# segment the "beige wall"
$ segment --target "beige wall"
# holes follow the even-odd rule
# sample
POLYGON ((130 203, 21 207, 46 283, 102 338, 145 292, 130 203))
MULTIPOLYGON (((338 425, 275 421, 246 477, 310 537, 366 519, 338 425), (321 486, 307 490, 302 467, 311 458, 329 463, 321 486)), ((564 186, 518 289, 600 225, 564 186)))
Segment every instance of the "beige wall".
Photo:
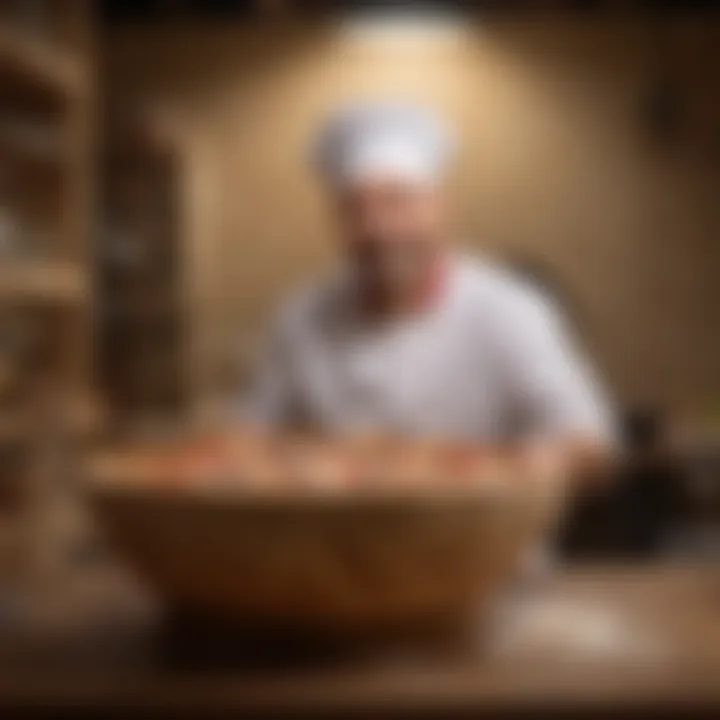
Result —
POLYGON ((720 212, 718 204, 720 169, 720 90, 712 71, 712 46, 720 37, 720 26, 693 22, 671 28, 667 35, 672 71, 689 90, 691 130, 677 148, 654 148, 643 122, 642 105, 659 73, 652 28, 637 22, 589 22, 536 19, 525 22, 484 23, 426 38, 404 38, 399 49, 385 38, 334 28, 244 28, 149 30, 114 34, 107 43, 107 87, 112 109, 142 107, 176 134, 178 147, 191 172, 186 182, 189 271, 196 350, 193 361, 202 391, 213 392, 223 384, 239 341, 287 288, 331 258, 332 246, 317 187, 304 162, 305 144, 322 112, 344 99, 393 95, 422 99, 441 110, 459 131, 462 148, 453 181, 464 237, 481 249, 519 252, 544 260, 575 299, 584 337, 615 393, 625 401, 649 399, 696 404, 720 399, 720 212))

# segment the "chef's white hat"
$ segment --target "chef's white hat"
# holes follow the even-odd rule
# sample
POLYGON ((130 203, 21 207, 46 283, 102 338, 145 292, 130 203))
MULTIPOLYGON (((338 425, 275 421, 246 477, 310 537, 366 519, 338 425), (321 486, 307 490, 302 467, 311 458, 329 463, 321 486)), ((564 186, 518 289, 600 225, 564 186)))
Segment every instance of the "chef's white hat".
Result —
POLYGON ((408 105, 381 103, 346 108, 332 115, 321 130, 317 148, 316 164, 331 183, 341 185, 369 177, 392 177, 415 183, 433 183, 437 181, 449 154, 450 146, 449 137, 436 117, 424 108, 408 105))

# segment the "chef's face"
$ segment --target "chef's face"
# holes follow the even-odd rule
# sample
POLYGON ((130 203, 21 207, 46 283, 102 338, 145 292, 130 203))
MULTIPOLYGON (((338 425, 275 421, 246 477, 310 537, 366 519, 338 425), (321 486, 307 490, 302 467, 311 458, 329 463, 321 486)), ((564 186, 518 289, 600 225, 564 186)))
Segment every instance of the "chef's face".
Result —
POLYGON ((416 183, 390 178, 373 178, 355 182, 338 191, 338 220, 346 250, 360 279, 366 286, 386 295, 398 296, 417 287, 417 283, 427 276, 428 269, 435 263, 444 235, 444 205, 440 189, 433 185, 416 183))

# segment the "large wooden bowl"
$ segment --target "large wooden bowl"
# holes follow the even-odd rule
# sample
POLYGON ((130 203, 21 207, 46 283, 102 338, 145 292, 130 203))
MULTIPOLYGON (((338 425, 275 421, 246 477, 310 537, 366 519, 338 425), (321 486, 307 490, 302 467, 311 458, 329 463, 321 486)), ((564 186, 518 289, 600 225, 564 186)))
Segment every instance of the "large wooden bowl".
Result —
POLYGON ((480 489, 406 494, 362 494, 261 496, 234 492, 173 491, 124 482, 121 476, 96 469, 89 485, 92 504, 111 541, 138 574, 167 599, 178 604, 244 620, 293 625, 377 625, 447 617, 477 611, 517 569, 523 554, 542 538, 559 511, 558 492, 525 484, 500 492, 480 489))

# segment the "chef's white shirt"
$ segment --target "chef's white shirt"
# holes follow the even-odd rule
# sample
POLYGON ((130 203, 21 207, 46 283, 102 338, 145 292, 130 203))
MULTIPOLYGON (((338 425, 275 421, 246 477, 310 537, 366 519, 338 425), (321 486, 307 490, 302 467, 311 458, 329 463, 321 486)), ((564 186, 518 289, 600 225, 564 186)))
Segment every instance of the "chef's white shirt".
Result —
POLYGON ((504 270, 478 260, 462 257, 450 260, 444 289, 437 303, 414 316, 383 324, 365 324, 353 310, 347 283, 340 274, 291 298, 275 321, 267 351, 244 398, 242 411, 245 419, 274 427, 296 422, 325 433, 376 431, 489 442, 570 434, 606 441, 612 436, 610 414, 593 373, 570 338, 552 305, 537 291, 504 270))

